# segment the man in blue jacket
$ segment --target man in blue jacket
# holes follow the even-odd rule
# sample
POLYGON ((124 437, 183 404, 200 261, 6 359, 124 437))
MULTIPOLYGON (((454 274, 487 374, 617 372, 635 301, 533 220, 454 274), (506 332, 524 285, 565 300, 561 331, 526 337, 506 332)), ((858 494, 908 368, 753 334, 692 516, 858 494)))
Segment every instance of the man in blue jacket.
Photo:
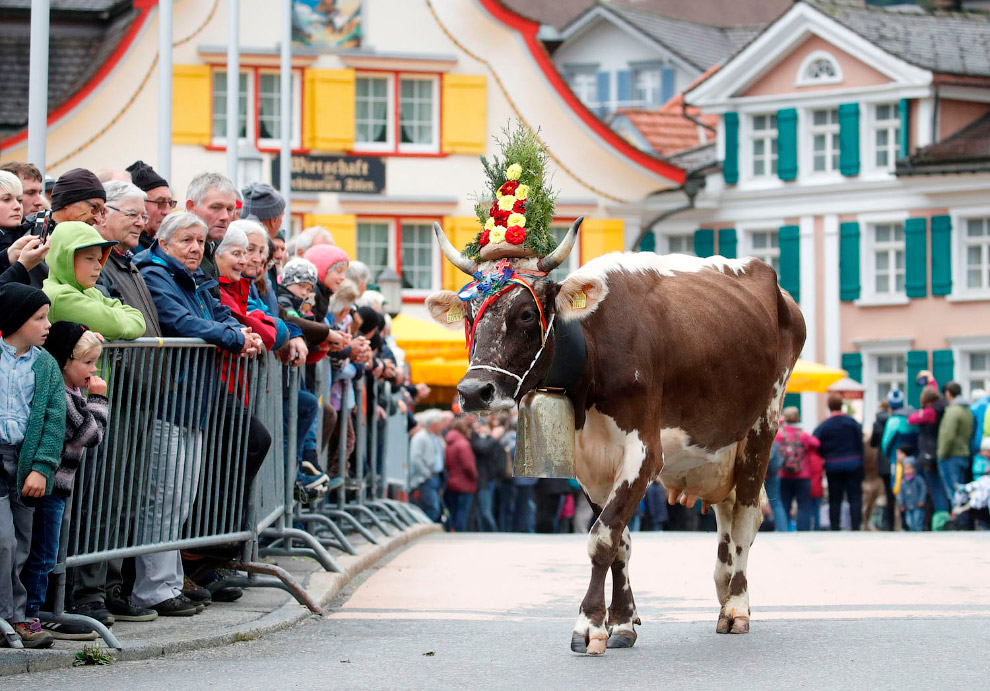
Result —
POLYGON ((828 483, 830 526, 832 530, 840 530, 841 507, 843 496, 849 501, 852 530, 860 530, 862 515, 862 491, 864 442, 861 426, 856 420, 842 412, 842 396, 833 392, 828 399, 829 417, 816 428, 813 434, 820 442, 819 452, 823 459, 828 483))
MULTIPOLYGON (((149 474, 155 487, 139 517, 137 531, 142 542, 173 541, 183 534, 183 525, 194 510, 201 516, 196 525, 212 526, 221 514, 228 516, 227 523, 215 526, 216 531, 240 530, 241 513, 237 507, 224 508, 224 499, 233 497, 232 487, 226 486, 242 473, 245 498, 271 443, 271 436, 257 418, 249 415, 240 400, 219 387, 216 381, 217 363, 207 354, 192 353, 177 373, 175 402, 164 405, 153 425, 149 474), (229 432, 217 434, 218 448, 203 448, 203 430, 210 409, 220 409, 218 424, 229 432), (214 495, 196 503, 196 483, 205 456, 211 459, 206 477, 214 486, 204 488, 204 494, 214 495), (246 423, 248 432, 247 451, 242 467, 236 449, 226 447, 246 423), (203 502, 212 503, 213 509, 207 516, 203 502), (195 381, 181 379, 195 375, 195 381)), ((229 310, 209 293, 217 283, 200 269, 208 229, 198 217, 185 211, 167 216, 157 234, 157 244, 135 256, 135 263, 146 283, 156 307, 163 337, 200 338, 234 356, 252 356, 264 351, 262 339, 234 319, 229 310)), ((183 594, 184 572, 178 551, 142 556, 136 560, 136 581, 132 598, 134 604, 153 608, 162 616, 189 616, 201 610, 210 593, 201 589, 188 589, 183 594)), ((227 358, 221 367, 229 383, 238 381, 236 362, 227 358)), ((225 589, 230 600, 241 596, 237 589, 225 589)))

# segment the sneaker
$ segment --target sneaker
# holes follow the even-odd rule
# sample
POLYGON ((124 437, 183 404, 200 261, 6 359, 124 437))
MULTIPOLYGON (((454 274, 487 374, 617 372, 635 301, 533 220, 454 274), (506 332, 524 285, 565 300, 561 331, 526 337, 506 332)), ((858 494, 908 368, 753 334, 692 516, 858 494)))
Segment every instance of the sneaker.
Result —
POLYGON ((158 614, 154 609, 140 607, 133 605, 128 597, 120 596, 108 596, 106 605, 109 612, 114 616, 115 620, 137 622, 145 622, 152 621, 157 618, 158 614))
POLYGON ((42 629, 40 621, 36 618, 31 620, 23 622, 19 622, 12 624, 15 631, 20 637, 24 647, 30 649, 38 649, 49 648, 54 645, 55 640, 52 634, 42 629))
POLYGON ((159 616, 192 616, 197 613, 197 608, 191 601, 184 599, 180 599, 181 595, 164 601, 152 606, 151 609, 155 610, 159 616))
POLYGON ((54 639, 65 640, 77 640, 88 641, 97 640, 99 636, 96 631, 89 626, 75 622, 46 621, 41 623, 42 630, 49 632, 54 639))
POLYGON ((326 474, 315 459, 308 460, 302 460, 299 465, 302 472, 308 475, 317 476, 326 474))
POLYGON ((98 621, 107 627, 113 626, 115 620, 113 616, 102 602, 94 601, 75 606, 71 609, 70 613, 87 616, 98 621))
POLYGON ((211 595, 210 591, 200 586, 188 577, 185 577, 182 593, 185 597, 195 603, 204 605, 205 606, 211 604, 211 595))
POLYGON ((303 462, 300 468, 297 472, 297 483, 307 490, 311 490, 316 489, 328 484, 330 478, 324 473, 320 472, 309 463, 303 462), (305 470, 306 466, 317 472, 310 473, 305 470))
POLYGON ((199 614, 205 610, 205 604, 200 602, 196 602, 192 600, 183 594, 179 594, 174 598, 188 606, 192 606, 195 610, 195 614, 199 614))
POLYGON ((226 569, 217 569, 201 576, 199 581, 211 594, 213 601, 220 602, 233 602, 239 599, 243 596, 243 589, 236 586, 226 586, 222 585, 224 580, 230 577, 236 576, 236 572, 226 569))

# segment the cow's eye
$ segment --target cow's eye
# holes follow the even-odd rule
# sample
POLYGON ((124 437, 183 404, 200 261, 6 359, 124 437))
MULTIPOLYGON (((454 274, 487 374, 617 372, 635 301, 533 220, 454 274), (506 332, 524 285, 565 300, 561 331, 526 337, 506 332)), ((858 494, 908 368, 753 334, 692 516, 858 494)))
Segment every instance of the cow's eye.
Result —
POLYGON ((536 312, 532 310, 524 310, 521 315, 521 320, 524 322, 532 322, 536 317, 536 312))

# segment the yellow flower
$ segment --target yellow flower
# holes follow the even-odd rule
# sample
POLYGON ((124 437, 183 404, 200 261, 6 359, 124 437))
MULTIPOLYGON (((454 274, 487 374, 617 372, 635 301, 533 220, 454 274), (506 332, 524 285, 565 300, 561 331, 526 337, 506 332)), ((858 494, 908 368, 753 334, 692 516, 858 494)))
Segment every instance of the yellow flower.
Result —
POLYGON ((505 237, 506 229, 501 226, 496 226, 490 231, 489 238, 490 243, 500 243, 504 241, 505 237))
POLYGON ((525 227, 526 222, 526 218, 523 214, 514 213, 509 216, 507 223, 508 227, 514 226, 525 227))
POLYGON ((520 184, 516 190, 515 195, 516 199, 523 200, 527 200, 530 189, 528 185, 520 184))
POLYGON ((505 195, 500 197, 498 201, 498 209, 505 211, 511 211, 516 200, 516 197, 513 195, 505 195))
POLYGON ((496 195, 497 199, 501 199, 503 195, 502 191, 501 193, 501 188, 500 188, 496 190, 496 195))
POLYGON ((495 220, 493 217, 489 217, 486 222, 484 226, 485 229, 491 231, 495 226, 495 220))
POLYGON ((506 175, 509 180, 518 180, 522 172, 522 167, 518 164, 511 164, 506 170, 506 175))

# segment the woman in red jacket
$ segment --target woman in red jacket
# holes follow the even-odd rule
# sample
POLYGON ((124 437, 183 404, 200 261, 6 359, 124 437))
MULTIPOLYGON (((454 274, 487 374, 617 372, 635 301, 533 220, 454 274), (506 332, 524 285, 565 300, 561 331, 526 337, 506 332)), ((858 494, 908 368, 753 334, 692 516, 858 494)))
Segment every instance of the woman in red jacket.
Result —
POLYGON ((471 420, 467 417, 460 417, 451 422, 451 428, 446 437, 445 463, 447 474, 447 488, 444 495, 445 501, 450 513, 449 529, 455 532, 463 532, 467 530, 467 520, 477 488, 477 470, 475 457, 468 439, 471 428, 471 420))
POLYGON ((267 350, 272 350, 276 341, 276 326, 273 319, 260 310, 249 310, 248 303, 251 285, 251 279, 244 277, 243 273, 248 259, 247 255, 248 239, 244 231, 235 227, 230 227, 215 252, 215 260, 218 268, 221 299, 221 303, 229 308, 235 319, 261 337, 267 350))

